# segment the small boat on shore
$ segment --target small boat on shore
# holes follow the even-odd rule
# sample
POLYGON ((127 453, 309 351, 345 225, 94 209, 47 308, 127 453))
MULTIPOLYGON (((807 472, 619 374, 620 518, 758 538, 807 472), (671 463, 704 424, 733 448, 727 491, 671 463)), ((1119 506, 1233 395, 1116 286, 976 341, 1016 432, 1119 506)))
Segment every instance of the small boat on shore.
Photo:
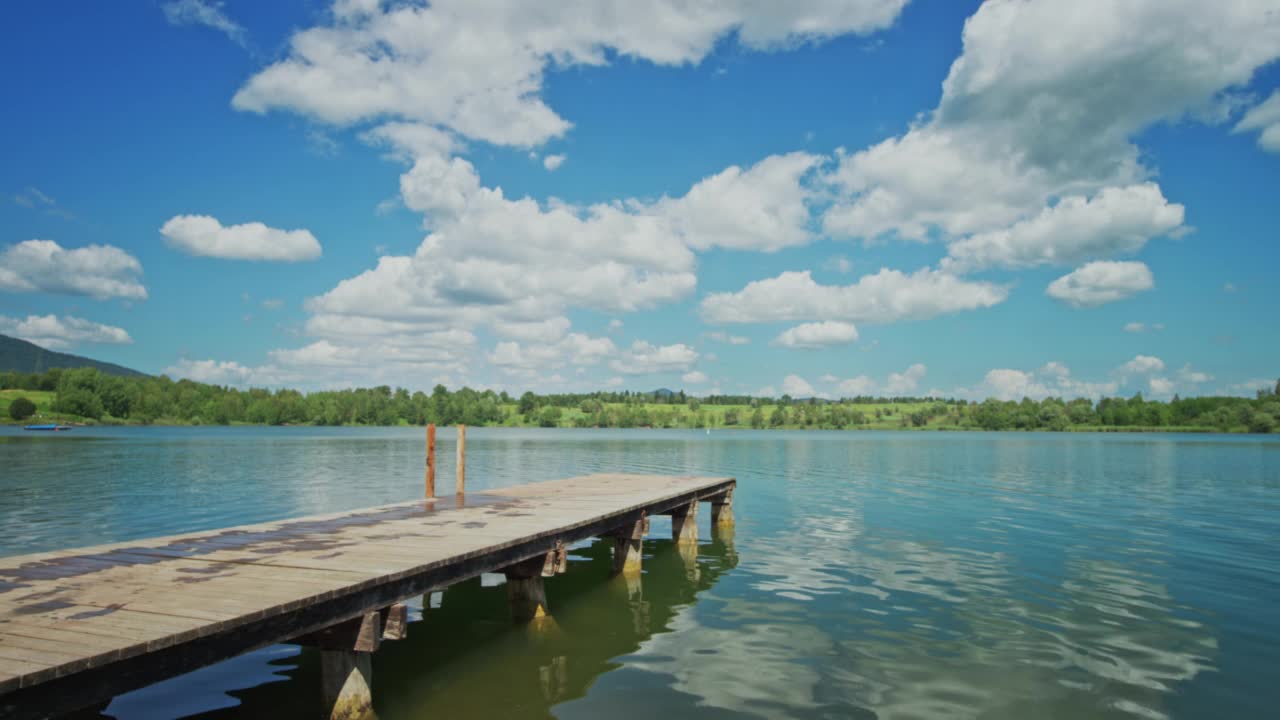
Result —
POLYGON ((71 426, 56 424, 40 424, 38 425, 28 425, 24 426, 24 430, 29 431, 50 431, 55 432, 68 431, 72 429, 71 426))

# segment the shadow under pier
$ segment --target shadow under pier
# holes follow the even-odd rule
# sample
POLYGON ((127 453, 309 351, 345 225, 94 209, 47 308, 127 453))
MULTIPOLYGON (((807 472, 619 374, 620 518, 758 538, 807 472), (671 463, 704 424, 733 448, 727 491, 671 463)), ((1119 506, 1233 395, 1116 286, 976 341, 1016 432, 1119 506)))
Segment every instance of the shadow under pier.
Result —
MULTIPOLYGON (((545 589, 550 615, 545 623, 513 623, 503 576, 487 575, 464 581, 437 593, 424 610, 412 600, 407 638, 383 645, 371 658, 376 685, 373 709, 380 720, 432 717, 502 717, 549 718, 555 704, 583 696, 598 677, 621 666, 618 658, 637 651, 649 638, 669 631, 673 619, 737 565, 732 529, 717 529, 711 540, 696 545, 649 537, 643 541, 643 573, 613 574, 613 538, 597 538, 569 551, 568 571, 546 579, 545 589)), ((321 681, 321 653, 305 647, 298 655, 269 662, 273 675, 263 674, 261 685, 228 692, 238 706, 185 716, 213 719, 264 717, 310 719, 326 716, 323 700, 313 690, 321 681)), ((170 682, 200 684, 199 673, 170 682)), ((102 717, 96 712, 84 712, 74 718, 102 717)))

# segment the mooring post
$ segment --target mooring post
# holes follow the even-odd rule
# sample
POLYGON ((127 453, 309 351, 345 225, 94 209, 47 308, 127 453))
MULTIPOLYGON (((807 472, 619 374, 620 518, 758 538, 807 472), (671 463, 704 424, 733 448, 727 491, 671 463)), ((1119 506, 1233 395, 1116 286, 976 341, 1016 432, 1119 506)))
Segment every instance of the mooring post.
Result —
POLYGON ((430 499, 435 497, 435 443, 436 427, 434 423, 427 424, 426 431, 427 454, 426 457, 426 498, 430 499))
POLYGON ((647 516, 643 516, 638 520, 624 525, 613 532, 611 536, 613 541, 613 556, 612 575, 639 575, 642 571, 642 551, 643 537, 648 531, 649 522, 647 516))
POLYGON ((732 507, 734 488, 731 487, 721 495, 714 497, 711 501, 711 521, 713 530, 729 529, 735 526, 734 516, 732 507))
POLYGON ((456 489, 456 494, 460 495, 464 494, 465 479, 465 450, 466 426, 460 423, 457 427, 457 440, 456 445, 457 449, 456 472, 457 470, 456 489))
POLYGON ((697 545, 697 523, 698 501, 695 499, 688 504, 671 509, 672 539, 679 545, 687 544, 697 545))

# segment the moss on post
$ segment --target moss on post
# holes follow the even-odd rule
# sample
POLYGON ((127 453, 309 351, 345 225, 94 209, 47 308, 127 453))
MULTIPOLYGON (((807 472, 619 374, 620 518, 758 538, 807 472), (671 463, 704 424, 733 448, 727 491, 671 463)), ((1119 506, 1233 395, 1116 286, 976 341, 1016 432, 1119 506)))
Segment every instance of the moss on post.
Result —
POLYGON ((372 672, 371 653, 346 650, 321 650, 321 669, 324 704, 330 720, 375 720, 372 704, 372 672))

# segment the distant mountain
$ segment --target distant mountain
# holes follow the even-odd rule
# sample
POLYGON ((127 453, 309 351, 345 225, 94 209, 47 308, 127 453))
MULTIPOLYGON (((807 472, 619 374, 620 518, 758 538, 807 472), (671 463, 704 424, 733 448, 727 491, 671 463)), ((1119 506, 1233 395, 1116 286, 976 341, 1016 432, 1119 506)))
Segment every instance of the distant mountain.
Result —
POLYGON ((89 367, 94 368, 105 374, 128 377, 145 377, 146 374, 128 368, 75 355, 51 351, 21 339, 0 335, 0 371, 17 371, 27 373, 40 373, 53 368, 78 368, 89 367))
POLYGON ((652 392, 654 397, 659 398, 668 398, 674 395, 675 392, 667 388, 660 388, 652 392))

